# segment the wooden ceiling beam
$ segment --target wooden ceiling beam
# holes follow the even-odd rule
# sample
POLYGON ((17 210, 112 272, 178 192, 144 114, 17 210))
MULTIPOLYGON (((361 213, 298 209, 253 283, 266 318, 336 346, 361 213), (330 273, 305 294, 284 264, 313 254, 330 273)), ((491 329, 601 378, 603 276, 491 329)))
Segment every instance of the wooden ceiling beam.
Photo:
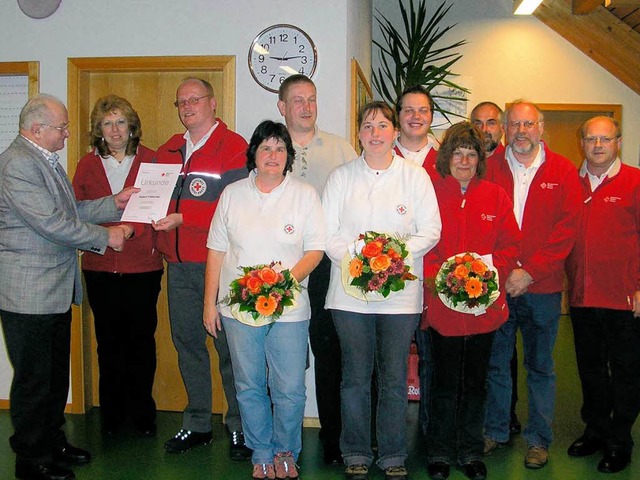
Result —
POLYGON ((572 0, 572 13, 576 15, 582 15, 591 13, 605 2, 602 0, 572 0))
POLYGON ((640 35, 604 8, 598 8, 588 15, 572 15, 572 0, 545 0, 534 13, 536 17, 587 55, 621 81, 640 96, 640 35))

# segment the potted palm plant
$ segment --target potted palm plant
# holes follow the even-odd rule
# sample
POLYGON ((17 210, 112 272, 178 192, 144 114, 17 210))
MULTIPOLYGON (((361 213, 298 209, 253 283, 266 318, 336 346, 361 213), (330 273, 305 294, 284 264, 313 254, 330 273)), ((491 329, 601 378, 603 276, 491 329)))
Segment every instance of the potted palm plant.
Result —
POLYGON ((461 116, 447 109, 443 100, 467 100, 458 96, 437 93, 433 88, 443 85, 455 90, 468 93, 468 89, 457 84, 452 79, 458 75, 451 71, 451 67, 463 56, 455 50, 467 43, 464 39, 451 44, 442 45, 442 37, 457 25, 444 25, 443 21, 452 6, 445 1, 440 4, 432 15, 428 17, 426 0, 419 0, 416 5, 414 0, 409 0, 409 7, 405 6, 406 0, 397 0, 402 18, 402 25, 399 29, 377 9, 376 21, 382 33, 382 41, 373 40, 373 44, 379 49, 380 67, 372 76, 374 86, 380 96, 391 105, 407 86, 422 85, 431 91, 434 98, 434 109, 449 121, 449 116, 461 116))

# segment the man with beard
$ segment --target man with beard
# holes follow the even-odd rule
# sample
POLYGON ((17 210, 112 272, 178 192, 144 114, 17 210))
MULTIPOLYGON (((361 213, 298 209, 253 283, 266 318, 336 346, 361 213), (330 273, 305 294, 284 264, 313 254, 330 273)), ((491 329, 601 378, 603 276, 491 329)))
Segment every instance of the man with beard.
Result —
MULTIPOLYGON (((495 158, 503 158, 505 149, 501 141, 504 134, 503 119, 503 110, 495 103, 488 101, 484 101, 475 106, 470 115, 470 121, 484 134, 485 140, 485 144, 486 160, 491 161, 495 158)), ((518 362, 517 347, 514 346, 514 350, 510 365, 512 378, 512 392, 510 414, 510 422, 509 429, 512 436, 521 432, 521 425, 516 414, 516 405, 518 398, 517 388, 518 362)))
POLYGON ((640 247, 638 243, 640 219, 640 170, 621 163, 618 154, 621 143, 620 129, 616 121, 608 117, 599 116, 586 120, 581 129, 581 144, 586 158, 580 170, 582 188, 581 192, 583 219, 576 244, 567 261, 567 272, 570 282, 570 304, 578 369, 583 392, 582 418, 586 425, 584 434, 569 447, 568 456, 583 457, 604 450, 604 455, 597 467, 599 472, 614 473, 625 469, 630 461, 633 444, 631 430, 640 410, 640 308, 640 247))
POLYGON ((495 103, 488 101, 484 101, 475 106, 471 113, 470 118, 471 123, 479 129, 485 135, 485 144, 486 160, 490 160, 494 158, 501 158, 504 154, 505 148, 501 142, 504 133, 503 120, 503 110, 495 103))
POLYGON ((518 266, 504 279, 509 313, 508 321, 496 332, 489 369, 487 408, 485 423, 485 455, 509 440, 510 404, 512 388, 510 363, 515 343, 517 328, 521 330, 524 348, 524 364, 527 370, 529 417, 523 435, 529 446, 524 462, 526 468, 541 468, 548 462, 549 446, 552 441, 552 422, 555 398, 555 376, 552 354, 556 339, 561 308, 561 295, 564 279, 564 262, 574 244, 579 224, 580 186, 576 168, 569 160, 553 152, 541 141, 544 125, 543 115, 537 105, 519 99, 507 109, 505 116, 507 146, 504 156, 487 162, 487 179, 501 185, 513 201, 515 215, 522 232, 522 239, 518 266))

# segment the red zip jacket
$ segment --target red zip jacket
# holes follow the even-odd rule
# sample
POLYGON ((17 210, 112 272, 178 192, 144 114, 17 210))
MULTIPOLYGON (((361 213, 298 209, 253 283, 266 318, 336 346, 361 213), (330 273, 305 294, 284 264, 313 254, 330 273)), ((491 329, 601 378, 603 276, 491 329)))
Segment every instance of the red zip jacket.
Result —
MULTIPOLYGON (((135 231, 134 237, 126 241, 123 251, 119 253, 107 248, 103 256, 86 251, 82 254, 82 270, 122 273, 139 273, 163 270, 162 258, 156 247, 157 234, 150 225, 137 223, 133 224, 135 231)), ((100 157, 95 150, 82 157, 79 162, 72 182, 77 200, 95 199, 113 195, 100 157)), ((146 147, 139 145, 129 173, 125 182, 124 187, 133 186, 141 163, 153 163, 156 155, 154 151, 146 147)), ((103 226, 116 225, 119 223, 108 223, 103 226)))
POLYGON ((570 305, 574 307, 589 307, 628 310, 632 309, 634 292, 640 290, 640 170, 621 163, 619 172, 607 177, 592 193, 589 180, 586 175, 582 179, 582 222, 576 243, 567 260, 567 272, 570 282, 570 305))
MULTIPOLYGON (((423 163, 422 167, 426 170, 430 177, 433 182, 442 176, 437 172, 436 167, 436 161, 438 152, 435 148, 431 148, 427 154, 423 163)), ((404 158, 400 149, 396 145, 393 150, 397 155, 404 158)))
POLYGON ((508 309, 506 303, 506 296, 503 285, 509 272, 516 267, 516 263, 521 235, 513 211, 513 206, 504 190, 497 185, 474 177, 469 183, 466 194, 462 194, 459 181, 449 175, 434 182, 434 188, 437 196, 442 222, 442 229, 440 241, 424 258, 425 296, 425 304, 428 308, 423 313, 421 328, 425 329, 430 326, 445 336, 463 336, 490 332, 496 330, 508 318, 508 309), (457 312, 447 307, 436 294, 434 286, 435 277, 441 266, 449 257, 465 252, 474 252, 480 255, 492 254, 494 266, 498 269, 500 290, 500 295, 484 314, 476 316, 471 314, 457 312))
MULTIPOLYGON (((520 262, 522 266, 534 279, 527 291, 539 294, 562 292, 564 280, 564 263, 575 242, 579 224, 580 198, 580 185, 576 167, 566 158, 549 150, 545 143, 545 160, 535 174, 528 193, 521 228, 522 234, 520 262)), ((499 158, 492 157, 487 163, 486 179, 503 187, 509 197, 513 202, 514 186, 513 176, 508 164, 506 154, 499 158)))
POLYGON ((157 157, 158 163, 183 164, 182 170, 173 193, 167 214, 181 213, 183 217, 183 224, 174 230, 167 232, 158 232, 158 246, 168 262, 190 262, 205 263, 207 255, 206 242, 210 224, 216 208, 220 194, 227 185, 247 176, 246 161, 247 142, 238 134, 229 130, 225 123, 218 119, 218 124, 211 136, 203 146, 194 152, 188 161, 184 163, 186 144, 183 134, 176 134, 158 149, 157 157))

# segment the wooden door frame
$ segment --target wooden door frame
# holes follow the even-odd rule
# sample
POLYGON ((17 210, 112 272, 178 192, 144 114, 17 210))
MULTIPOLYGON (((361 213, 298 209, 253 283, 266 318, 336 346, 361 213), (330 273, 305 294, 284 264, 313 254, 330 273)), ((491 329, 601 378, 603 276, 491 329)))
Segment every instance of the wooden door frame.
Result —
MULTIPOLYGON (((23 62, 0 62, 0 76, 27 76, 28 80, 28 97, 30 98, 39 93, 39 61, 25 61, 23 62)), ((9 399, 0 399, 0 409, 9 409, 9 399)))
MULTIPOLYGON (((235 130, 235 84, 236 56, 165 56, 163 57, 113 57, 91 58, 69 58, 67 63, 68 73, 68 94, 67 101, 71 134, 67 142, 67 174, 72 178, 76 168, 77 159, 81 157, 80 139, 85 132, 80 120, 89 116, 89 112, 82 112, 83 105, 81 100, 89 86, 89 74, 97 73, 191 72, 197 71, 210 72, 222 72, 223 90, 219 93, 224 100, 219 116, 224 119, 230 129, 235 130)), ((72 310, 71 345, 71 380, 72 390, 71 403, 66 410, 71 413, 84 413, 86 408, 85 377, 91 373, 85 371, 84 334, 84 309, 88 308, 85 301, 83 306, 74 306, 72 310)))

